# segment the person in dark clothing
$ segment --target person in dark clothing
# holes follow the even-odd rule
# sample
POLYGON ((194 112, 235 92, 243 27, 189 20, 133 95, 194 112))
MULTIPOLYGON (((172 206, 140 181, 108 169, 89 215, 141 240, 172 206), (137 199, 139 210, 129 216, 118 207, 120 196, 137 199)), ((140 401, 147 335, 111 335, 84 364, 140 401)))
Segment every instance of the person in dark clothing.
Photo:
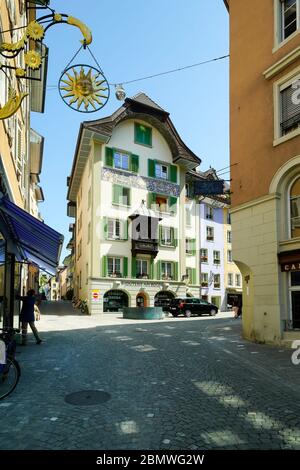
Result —
POLYGON ((34 308, 36 301, 35 292, 32 288, 27 292, 27 296, 17 296, 17 299, 22 301, 23 303, 20 315, 21 326, 22 330, 22 345, 26 345, 27 341, 27 336, 28 322, 34 335, 36 340, 36 344, 40 344, 42 341, 39 336, 37 329, 35 326, 35 315, 34 308))

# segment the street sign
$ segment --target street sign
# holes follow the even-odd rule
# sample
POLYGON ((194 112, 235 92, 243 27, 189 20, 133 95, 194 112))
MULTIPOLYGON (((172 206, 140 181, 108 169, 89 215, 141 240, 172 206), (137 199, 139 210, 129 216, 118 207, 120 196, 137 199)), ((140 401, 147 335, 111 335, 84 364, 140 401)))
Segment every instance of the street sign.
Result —
POLYGON ((222 180, 202 180, 204 181, 197 180, 199 181, 194 181, 194 195, 199 196, 204 195, 202 196, 209 195, 220 195, 224 194, 224 181, 222 180))
POLYGON ((100 291, 99 289, 95 289, 91 291, 92 297, 92 301, 95 302, 99 301, 100 299, 100 291))

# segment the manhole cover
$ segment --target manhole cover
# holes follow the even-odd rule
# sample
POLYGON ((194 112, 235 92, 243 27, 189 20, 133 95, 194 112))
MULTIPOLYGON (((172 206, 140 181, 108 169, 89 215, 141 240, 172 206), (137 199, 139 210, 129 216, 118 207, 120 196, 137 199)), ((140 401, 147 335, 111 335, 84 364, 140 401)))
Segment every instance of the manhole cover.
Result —
POLYGON ((103 403, 111 399, 111 398, 110 394, 102 391, 94 390, 85 390, 87 391, 82 391, 76 392, 69 394, 65 397, 65 401, 70 404, 75 405, 81 405, 86 406, 91 405, 95 405, 103 403))

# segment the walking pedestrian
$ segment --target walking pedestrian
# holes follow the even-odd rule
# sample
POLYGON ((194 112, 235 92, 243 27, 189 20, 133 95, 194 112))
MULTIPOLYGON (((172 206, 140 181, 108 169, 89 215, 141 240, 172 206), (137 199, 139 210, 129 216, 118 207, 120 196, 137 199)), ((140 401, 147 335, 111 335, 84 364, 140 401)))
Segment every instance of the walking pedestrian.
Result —
POLYGON ((25 346, 27 343, 27 335, 28 323, 34 335, 36 340, 36 344, 41 344, 42 341, 39 336, 38 331, 35 325, 35 305, 36 301, 35 292, 32 288, 27 292, 27 296, 17 296, 17 299, 22 301, 23 303, 20 315, 21 326, 22 332, 22 342, 21 344, 25 346))
POLYGON ((232 308, 234 315, 234 319, 238 318, 239 314, 239 306, 237 298, 235 298, 233 302, 233 306, 232 308))

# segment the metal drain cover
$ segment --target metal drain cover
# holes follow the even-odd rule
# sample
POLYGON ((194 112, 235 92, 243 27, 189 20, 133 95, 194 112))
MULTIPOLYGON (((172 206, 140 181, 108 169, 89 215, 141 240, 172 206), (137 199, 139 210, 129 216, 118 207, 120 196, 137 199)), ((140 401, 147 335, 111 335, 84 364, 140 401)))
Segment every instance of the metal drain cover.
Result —
POLYGON ((105 392, 96 390, 86 390, 82 391, 76 392, 66 395, 65 400, 68 404, 77 405, 85 406, 102 404, 111 399, 111 395, 105 392))

